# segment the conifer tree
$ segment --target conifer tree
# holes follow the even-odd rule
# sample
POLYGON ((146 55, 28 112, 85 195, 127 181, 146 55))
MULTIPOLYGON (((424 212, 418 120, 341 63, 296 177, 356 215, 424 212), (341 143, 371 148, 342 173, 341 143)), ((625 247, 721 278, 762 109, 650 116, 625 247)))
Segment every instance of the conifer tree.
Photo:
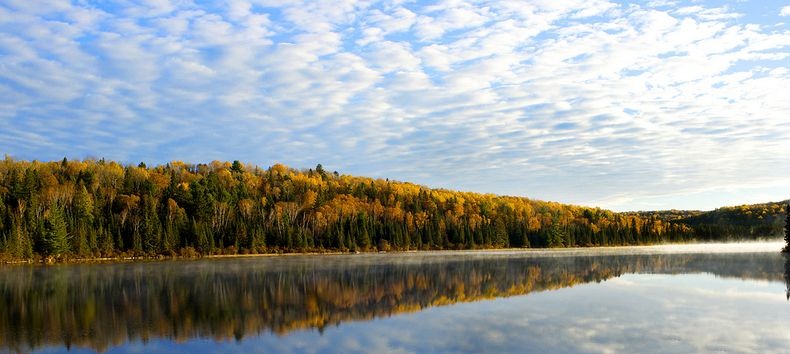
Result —
POLYGON ((48 214, 45 218, 44 227, 44 248, 46 253, 50 255, 62 255, 68 253, 70 248, 67 230, 67 226, 62 209, 59 205, 56 205, 50 209, 48 214))

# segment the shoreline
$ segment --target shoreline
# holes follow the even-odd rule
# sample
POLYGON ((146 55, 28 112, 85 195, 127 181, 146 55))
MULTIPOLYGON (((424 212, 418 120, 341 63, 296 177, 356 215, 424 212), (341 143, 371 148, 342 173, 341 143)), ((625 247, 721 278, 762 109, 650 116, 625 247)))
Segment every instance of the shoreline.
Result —
POLYGON ((443 255, 484 253, 495 254, 538 254, 542 253, 558 255, 569 255, 599 251, 599 253, 619 253, 625 250, 632 250, 647 254, 680 253, 727 253, 768 252, 773 251, 773 246, 778 246, 775 252, 780 252, 783 244, 783 239, 767 239, 754 241, 669 243, 640 245, 625 245, 603 246, 556 248, 491 248, 448 250, 401 250, 379 251, 339 251, 335 250, 302 252, 281 252, 246 254, 215 254, 191 256, 139 256, 84 258, 51 258, 1 261, 0 264, 9 266, 20 265, 52 265, 118 263, 185 261, 238 258, 277 257, 318 256, 344 256, 359 255, 363 256, 380 255, 402 255, 406 254, 443 255))

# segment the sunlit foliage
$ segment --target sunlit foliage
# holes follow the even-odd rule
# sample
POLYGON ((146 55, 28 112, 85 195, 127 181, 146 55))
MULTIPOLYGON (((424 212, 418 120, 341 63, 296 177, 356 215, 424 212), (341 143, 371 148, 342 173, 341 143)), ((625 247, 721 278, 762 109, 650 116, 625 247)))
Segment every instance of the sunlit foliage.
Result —
MULTIPOLYGON (((178 161, 159 166, 127 165, 101 160, 42 162, 15 161, 7 158, 0 162, 0 253, 6 259, 49 258, 78 258, 132 256, 222 254, 320 251, 352 251, 526 247, 562 247, 645 244, 731 237, 732 233, 723 233, 710 225, 720 225, 722 221, 704 219, 708 214, 686 214, 675 218, 672 214, 616 213, 606 210, 513 197, 432 189, 410 183, 329 173, 319 164, 315 169, 297 170, 278 164, 265 169, 234 162, 214 161, 208 164, 190 164, 178 161)), ((752 223, 751 232, 737 236, 754 237, 775 234, 774 226, 782 212, 782 206, 766 205, 761 209, 735 213, 740 217, 751 211, 748 221, 761 220, 766 222, 752 223)), ((727 223, 741 225, 739 219, 726 219, 727 223)))

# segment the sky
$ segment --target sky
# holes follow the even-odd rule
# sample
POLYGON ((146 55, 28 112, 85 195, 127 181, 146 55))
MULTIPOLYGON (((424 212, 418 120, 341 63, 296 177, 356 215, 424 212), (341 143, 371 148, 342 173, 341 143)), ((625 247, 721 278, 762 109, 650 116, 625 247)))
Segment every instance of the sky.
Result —
POLYGON ((484 1, 242 0, 222 1, 52 1, 0 0, 0 153, 19 159, 105 158, 130 163, 239 161, 265 167, 279 162, 295 168, 311 168, 320 162, 328 171, 413 182, 430 187, 518 196, 619 210, 712 209, 722 206, 790 199, 790 3, 779 1, 663 1, 621 2, 601 0, 484 1))

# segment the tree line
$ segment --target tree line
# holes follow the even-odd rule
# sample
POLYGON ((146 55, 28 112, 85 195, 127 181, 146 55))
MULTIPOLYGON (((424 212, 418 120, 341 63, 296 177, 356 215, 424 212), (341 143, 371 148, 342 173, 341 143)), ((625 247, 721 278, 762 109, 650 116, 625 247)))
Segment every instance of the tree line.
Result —
MULTIPOLYGON (((136 166, 106 160, 18 161, 6 156, 0 163, 0 255, 6 259, 125 257, 131 256, 236 254, 290 252, 422 250, 522 247, 558 247, 632 245, 687 241, 702 238, 716 240, 726 235, 705 232, 682 220, 657 213, 617 213, 607 210, 516 197, 432 189, 411 183, 344 175, 324 170, 320 164, 312 169, 299 170, 277 164, 265 169, 240 163, 214 161, 207 164, 191 164, 177 161, 149 168, 143 162, 136 166)), ((770 228, 758 231, 767 235, 776 231, 770 228)))
POLYGON ((787 201, 747 205, 743 205, 723 207, 710 211, 684 210, 673 210, 630 213, 642 216, 653 215, 667 222, 680 223, 690 226, 694 231, 694 239, 701 241, 753 240, 767 238, 780 237, 783 233, 783 227, 786 219, 787 201))

